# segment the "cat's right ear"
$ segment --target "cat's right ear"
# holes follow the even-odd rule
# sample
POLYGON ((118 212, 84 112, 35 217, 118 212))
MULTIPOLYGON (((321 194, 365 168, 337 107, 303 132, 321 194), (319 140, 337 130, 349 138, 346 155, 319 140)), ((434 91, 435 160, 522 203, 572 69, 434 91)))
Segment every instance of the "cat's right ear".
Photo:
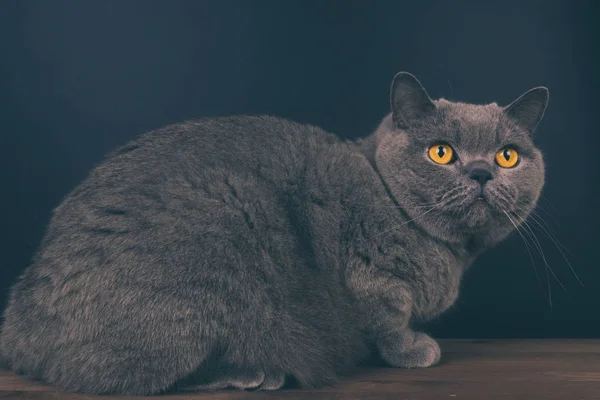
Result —
POLYGON ((398 72, 394 78, 391 87, 390 100, 394 125, 396 129, 401 129, 405 128, 415 121, 419 120, 435 110, 436 107, 421 84, 414 75, 407 72, 398 72))
POLYGON ((510 104, 504 108, 504 113, 533 136, 536 128, 543 117, 549 100, 549 90, 545 87, 536 87, 526 92, 510 104))

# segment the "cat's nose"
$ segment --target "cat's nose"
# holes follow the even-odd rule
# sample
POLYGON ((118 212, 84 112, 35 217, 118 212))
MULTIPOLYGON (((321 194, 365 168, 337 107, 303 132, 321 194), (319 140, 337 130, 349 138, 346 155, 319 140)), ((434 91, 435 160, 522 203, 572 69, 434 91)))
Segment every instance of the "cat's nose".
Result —
POLYGON ((470 174, 470 178, 476 180, 482 185, 483 185, 489 180, 493 179, 492 175, 490 171, 485 169, 473 169, 470 174))
POLYGON ((491 170, 487 164, 481 163, 474 163, 466 166, 466 171, 468 175, 471 179, 477 180, 482 186, 489 180, 493 179, 493 176, 491 170))

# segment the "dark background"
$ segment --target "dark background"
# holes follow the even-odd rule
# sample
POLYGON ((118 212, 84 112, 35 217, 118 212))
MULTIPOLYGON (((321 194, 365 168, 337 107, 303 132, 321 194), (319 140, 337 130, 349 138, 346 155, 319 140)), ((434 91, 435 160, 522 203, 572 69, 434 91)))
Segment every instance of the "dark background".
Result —
POLYGON ((542 85, 550 87, 550 104, 536 140, 547 158, 547 184, 538 210, 563 246, 586 288, 580 286, 553 242, 540 228, 536 232, 549 264, 567 291, 550 275, 552 308, 547 298, 549 286, 542 257, 534 251, 534 261, 540 275, 539 283, 522 239, 516 234, 480 259, 466 277, 463 292, 457 306, 429 328, 439 337, 600 337, 600 295, 598 185, 600 150, 598 126, 598 28, 599 13, 592 1, 366 1, 263 1, 157 1, 147 0, 7 1, 0 2, 0 225, 1 307, 5 304, 8 287, 28 263, 43 234, 52 209, 112 149, 150 129, 196 117, 230 114, 272 114, 317 125, 348 138, 369 134, 388 111, 388 89, 394 73, 404 69, 418 76, 432 97, 478 103, 497 102, 503 106, 531 87, 542 85))

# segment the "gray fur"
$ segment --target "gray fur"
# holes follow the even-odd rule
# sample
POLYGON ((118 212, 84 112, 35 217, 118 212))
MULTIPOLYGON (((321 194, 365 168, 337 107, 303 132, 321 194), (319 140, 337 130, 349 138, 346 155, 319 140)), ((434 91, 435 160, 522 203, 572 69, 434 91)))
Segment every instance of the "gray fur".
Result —
POLYGON ((34 259, 11 290, 0 340, 0 349, 14 371, 49 382, 65 390, 94 394, 148 395, 179 386, 200 388, 279 389, 290 376, 306 387, 331 383, 367 356, 372 345, 392 367, 429 367, 440 360, 440 348, 429 335, 411 330, 411 319, 431 319, 450 307, 458 295, 461 275, 477 254, 504 239, 514 228, 507 214, 517 223, 534 207, 544 181, 543 159, 530 137, 545 109, 548 91, 540 87, 521 104, 512 104, 511 113, 495 104, 483 105, 431 101, 412 74, 397 74, 392 91, 392 111, 373 134, 356 142, 344 142, 321 129, 271 117, 227 117, 187 122, 151 132, 111 153, 54 211, 48 230, 34 259), (426 148, 441 139, 453 145, 459 157, 455 163, 441 166, 427 158, 426 148), (478 183, 465 175, 465 167, 475 161, 490 168, 494 177, 485 187, 486 202, 477 201, 478 183), (496 150, 508 143, 519 146, 522 159, 516 168, 503 170, 492 163, 496 150), (434 202, 438 208, 422 216, 434 202))

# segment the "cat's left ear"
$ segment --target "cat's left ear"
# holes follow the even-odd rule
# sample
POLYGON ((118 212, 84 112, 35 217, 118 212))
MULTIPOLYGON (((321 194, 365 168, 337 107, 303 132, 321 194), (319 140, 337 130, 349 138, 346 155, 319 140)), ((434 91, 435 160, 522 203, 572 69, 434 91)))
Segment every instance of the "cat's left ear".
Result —
POLYGON ((521 127, 523 128, 533 135, 537 126, 542 119, 548 103, 549 97, 549 90, 545 87, 536 87, 526 92, 510 104, 504 108, 504 113, 521 127))

